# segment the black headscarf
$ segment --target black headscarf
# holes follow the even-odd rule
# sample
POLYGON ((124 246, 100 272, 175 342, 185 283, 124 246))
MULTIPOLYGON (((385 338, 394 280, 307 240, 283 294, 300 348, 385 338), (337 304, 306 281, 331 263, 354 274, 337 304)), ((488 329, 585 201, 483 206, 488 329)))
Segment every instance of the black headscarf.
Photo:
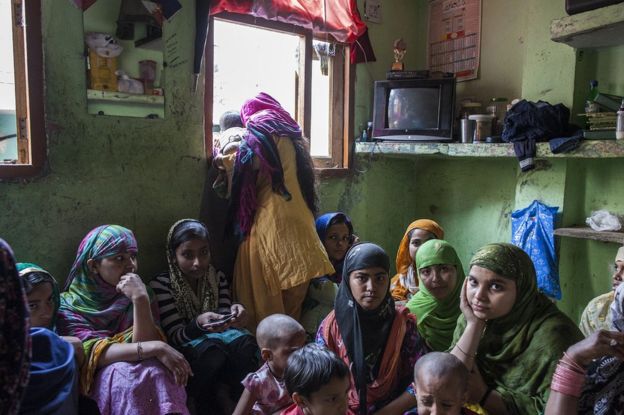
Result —
POLYGON ((354 298, 349 285, 350 281, 349 274, 354 271, 374 267, 380 267, 389 272, 390 262, 389 258, 385 251, 377 245, 372 243, 361 243, 353 246, 347 253, 344 260, 342 279, 337 296, 335 306, 335 313, 338 327, 346 348, 349 358, 353 365, 352 370, 360 402, 359 410, 360 414, 367 414, 367 401, 366 394, 368 381, 376 376, 395 315, 394 302, 389 291, 389 280, 385 298, 377 309, 368 311, 363 309, 354 298))

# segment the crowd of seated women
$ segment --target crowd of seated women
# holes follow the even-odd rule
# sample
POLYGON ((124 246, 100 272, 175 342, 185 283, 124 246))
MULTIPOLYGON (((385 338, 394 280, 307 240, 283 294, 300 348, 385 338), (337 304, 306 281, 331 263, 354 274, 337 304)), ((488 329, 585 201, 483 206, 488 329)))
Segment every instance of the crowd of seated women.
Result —
POLYGON ((589 305, 582 319, 581 330, 548 298, 538 291, 534 266, 525 251, 508 243, 492 243, 477 249, 466 269, 438 223, 424 218, 410 223, 398 245, 395 276, 391 277, 390 257, 378 244, 358 241, 353 222, 344 212, 314 215, 314 198, 306 194, 299 128, 272 97, 260 95, 241 110, 244 128, 239 125, 225 131, 220 163, 225 194, 232 199, 233 231, 241 237, 232 277, 213 267, 208 226, 196 219, 183 219, 170 226, 162 256, 168 268, 145 283, 138 273, 138 243, 132 231, 119 225, 101 225, 87 233, 79 244, 62 289, 43 264, 31 264, 28 257, 16 259, 7 243, 0 239, 0 414, 77 414, 274 414, 297 415, 472 414, 513 415, 540 414, 616 414, 624 412, 624 285, 619 285, 624 269, 624 248, 616 256, 613 292, 589 305))

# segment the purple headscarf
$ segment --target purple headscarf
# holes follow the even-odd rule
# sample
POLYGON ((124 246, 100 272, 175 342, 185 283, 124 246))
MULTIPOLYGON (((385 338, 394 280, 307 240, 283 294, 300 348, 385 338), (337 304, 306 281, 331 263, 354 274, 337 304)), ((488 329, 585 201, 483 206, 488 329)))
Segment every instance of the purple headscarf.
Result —
POLYGON ((270 177, 273 191, 282 195, 285 199, 290 200, 291 196, 284 183, 283 170, 279 154, 272 136, 286 136, 294 140, 302 140, 302 132, 300 127, 286 110, 271 96, 263 92, 252 99, 246 101, 241 108, 241 118, 247 130, 240 147, 236 158, 232 186, 232 205, 238 227, 237 231, 243 235, 247 235, 252 227, 257 206, 256 191, 257 174, 270 177), (253 169, 252 162, 255 155, 261 165, 258 174, 253 169))

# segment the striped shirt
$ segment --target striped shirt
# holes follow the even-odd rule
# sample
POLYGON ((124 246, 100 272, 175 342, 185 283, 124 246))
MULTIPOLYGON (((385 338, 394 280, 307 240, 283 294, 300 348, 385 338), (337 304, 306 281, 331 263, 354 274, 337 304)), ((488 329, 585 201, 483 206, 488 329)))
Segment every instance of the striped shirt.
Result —
MULTIPOLYGON (((172 293, 170 276, 168 272, 163 272, 151 280, 149 284, 156 296, 160 313, 160 320, 161 326, 164 330, 170 343, 175 347, 180 347, 186 343, 206 333, 197 323, 196 317, 190 321, 179 313, 172 293)), ((219 270, 216 274, 218 281, 219 288, 218 299, 218 306, 217 310, 209 310, 217 313, 226 314, 230 313, 231 305, 231 295, 228 281, 224 273, 219 270)))

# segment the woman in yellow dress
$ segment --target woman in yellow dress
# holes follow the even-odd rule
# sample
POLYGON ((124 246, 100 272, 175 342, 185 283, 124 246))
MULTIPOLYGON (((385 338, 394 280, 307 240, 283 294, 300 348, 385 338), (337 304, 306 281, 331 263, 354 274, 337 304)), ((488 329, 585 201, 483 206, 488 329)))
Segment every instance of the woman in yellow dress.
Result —
POLYGON ((316 211, 316 201, 313 166, 306 144, 299 126, 274 98, 265 93, 261 93, 256 97, 245 102, 241 110, 241 119, 246 128, 231 128, 220 137, 221 149, 215 160, 216 165, 226 172, 230 199, 230 213, 235 232, 239 235, 242 241, 239 246, 233 272, 233 287, 235 299, 247 308, 250 319, 249 328, 254 329, 263 318, 271 314, 280 313, 289 315, 296 319, 300 318, 301 308, 310 280, 316 277, 333 273, 334 269, 316 233, 314 218, 316 211))

